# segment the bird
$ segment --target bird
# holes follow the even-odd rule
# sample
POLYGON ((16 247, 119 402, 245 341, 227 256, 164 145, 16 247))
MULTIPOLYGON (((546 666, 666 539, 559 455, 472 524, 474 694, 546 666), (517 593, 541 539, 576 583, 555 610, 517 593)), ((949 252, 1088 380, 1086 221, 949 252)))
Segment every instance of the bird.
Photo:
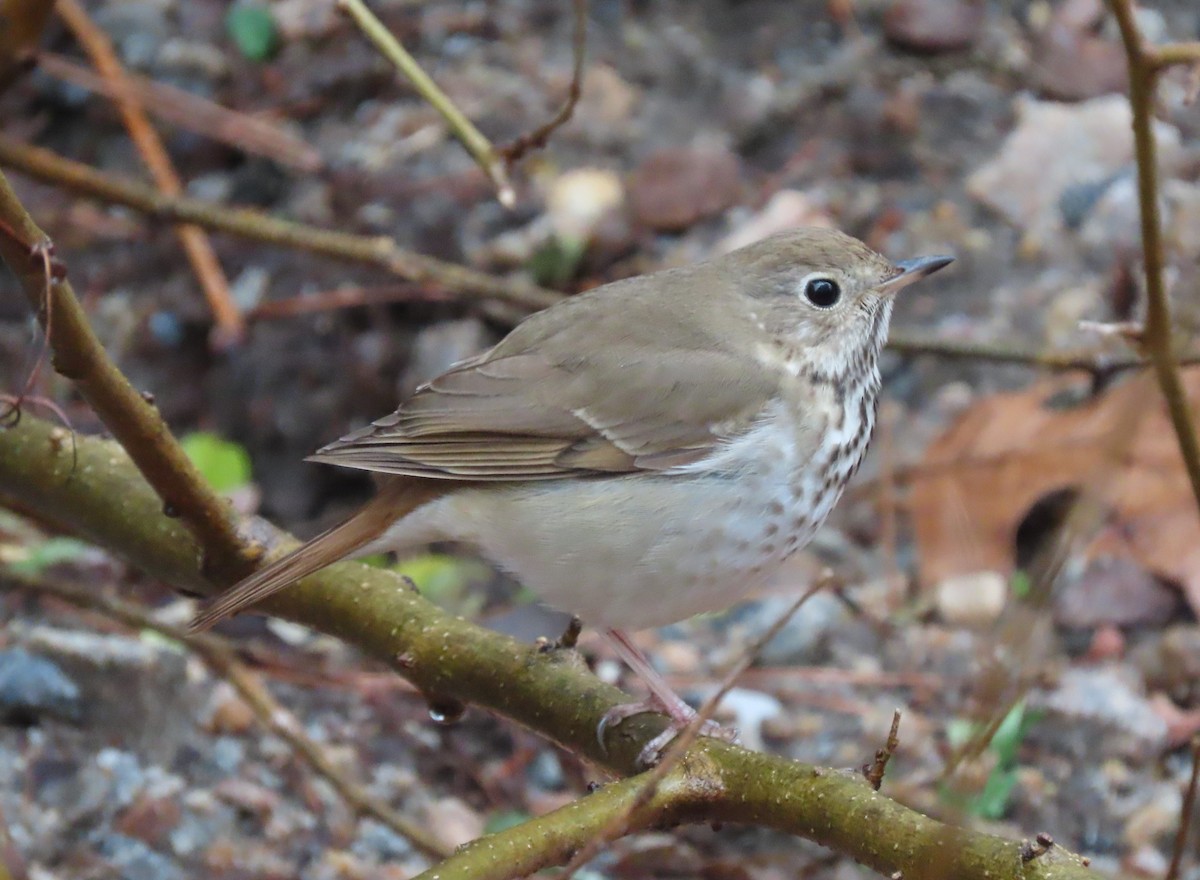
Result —
POLYGON ((533 313, 488 350, 460 362, 421 386, 392 413, 318 450, 307 460, 379 474, 377 494, 360 511, 202 605, 192 627, 203 630, 342 558, 388 551, 411 553, 441 540, 466 545, 521 582, 543 601, 598 628, 649 690, 650 699, 615 707, 600 728, 643 711, 664 711, 670 722, 655 749, 693 720, 696 712, 659 675, 628 633, 727 608, 747 597, 814 536, 863 459, 873 430, 881 385, 879 364, 897 292, 953 262, 949 255, 893 262, 849 235, 829 227, 793 228, 705 261, 608 283, 533 313))

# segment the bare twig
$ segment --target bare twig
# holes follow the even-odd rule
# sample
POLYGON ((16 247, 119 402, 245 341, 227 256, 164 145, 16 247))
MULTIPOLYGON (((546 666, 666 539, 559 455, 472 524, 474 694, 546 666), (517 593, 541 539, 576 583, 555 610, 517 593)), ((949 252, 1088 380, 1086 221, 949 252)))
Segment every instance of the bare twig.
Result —
POLYGON ((208 633, 198 634, 161 621, 134 605, 52 579, 26 577, 0 569, 0 587, 14 588, 51 595, 78 607, 93 610, 138 630, 150 630, 178 642, 201 657, 216 674, 228 681, 250 708, 263 726, 284 740, 360 814, 372 816, 406 839, 427 855, 440 859, 448 857, 452 851, 421 827, 416 825, 367 792, 338 767, 321 746, 307 736, 293 714, 277 701, 259 678, 238 659, 235 649, 222 638, 208 633))
POLYGON ((247 319, 253 321, 266 319, 287 318, 341 309, 383 304, 406 302, 444 302, 453 300, 453 296, 444 290, 430 289, 423 285, 404 283, 395 285, 376 287, 344 287, 265 302, 246 312, 247 319))
POLYGON ((177 220, 259 241, 375 267, 409 281, 440 287, 457 295, 501 300, 528 309, 541 309, 562 299, 562 294, 525 282, 500 278, 400 248, 394 239, 384 236, 365 236, 322 229, 276 218, 256 211, 229 207, 187 197, 169 197, 143 185, 115 177, 0 133, 0 166, 12 167, 32 177, 158 218, 177 220))
MULTIPOLYGON (((263 156, 302 172, 317 172, 324 164, 320 152, 282 127, 262 117, 232 110, 191 92, 125 71, 125 86, 147 111, 178 127, 230 145, 244 152, 263 156)), ((64 56, 43 51, 38 57, 38 68, 54 77, 117 101, 119 93, 111 82, 64 56)))
POLYGON ((585 63, 587 13, 587 0, 573 0, 575 21, 573 44, 574 63, 572 77, 564 103, 553 117, 533 131, 521 136, 497 150, 509 164, 515 163, 525 156, 531 149, 543 149, 553 133, 571 119, 582 93, 582 85, 585 63))
POLYGON ((1192 748, 1191 752, 1192 766, 1189 782, 1181 805, 1179 825, 1174 842, 1172 859, 1164 880, 1178 880, 1197 798, 1198 783, 1200 783, 1200 735, 1192 739, 1192 748))
POLYGON ((1137 25, 1132 0, 1108 0, 1118 24, 1127 59, 1136 161, 1147 305, 1143 340, 1167 406, 1196 501, 1200 507, 1200 449, 1190 405, 1181 381, 1174 352, 1170 306, 1163 277, 1164 251, 1160 220, 1157 149, 1153 125, 1153 111, 1158 74, 1163 68, 1159 59, 1173 57, 1166 46, 1152 50, 1147 47, 1137 25))
POLYGON ((361 0, 337 0, 337 7, 349 16, 386 59, 394 65, 401 74, 407 78, 419 94, 440 113, 456 136, 496 187, 498 200, 507 208, 515 205, 516 198, 503 159, 491 143, 462 112, 361 0))
POLYGON ((901 712, 897 709, 894 714, 889 733, 883 747, 877 751, 873 763, 862 767, 864 776, 875 791, 880 791, 887 766, 899 745, 898 733, 901 720, 901 712))
MULTIPOLYGON (((107 81, 127 130, 158 188, 171 197, 182 194, 182 185, 163 143, 146 116, 135 90, 128 83, 125 72, 108 37, 93 21, 77 0, 58 0, 57 11, 85 50, 101 76, 107 81)), ((229 290, 228 282, 206 234, 194 225, 178 225, 176 232, 208 302, 216 324, 213 340, 218 349, 238 343, 244 338, 245 324, 229 290)))
MULTIPOLYGON (((890 333, 887 348, 903 355, 928 355, 943 358, 1021 365, 1059 371, 1084 371, 1096 376, 1109 376, 1121 372, 1151 366, 1151 361, 1136 355, 1116 355, 1094 351, 1048 351, 1004 343, 965 341, 904 332, 900 330, 890 333)), ((1184 365, 1200 364, 1200 353, 1190 353, 1178 361, 1184 365)))

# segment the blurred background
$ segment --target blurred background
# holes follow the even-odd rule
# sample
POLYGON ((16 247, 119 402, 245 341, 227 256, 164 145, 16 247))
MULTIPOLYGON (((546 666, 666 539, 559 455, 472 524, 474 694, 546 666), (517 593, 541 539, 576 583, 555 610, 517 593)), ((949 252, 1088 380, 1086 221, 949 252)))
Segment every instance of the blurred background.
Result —
MULTIPOLYGON (((702 698, 824 565, 844 586, 810 599, 723 703, 749 746, 834 766, 867 762, 902 706, 901 751, 889 772, 889 794, 931 814, 1020 836, 1042 831, 1091 857, 1101 876, 1163 876, 1171 857, 1200 714, 1200 537, 1196 508, 1159 394, 1120 325, 1143 317, 1141 242, 1124 55, 1114 20, 1101 0, 590 0, 580 99, 569 120, 512 168, 517 204, 509 210, 439 115, 327 1, 103 0, 51 17, 39 42, 22 47, 1 29, 0 166, 55 247, 111 357, 155 402, 209 479, 239 506, 307 536, 334 522, 371 494, 366 476, 302 462, 314 449, 390 411, 422 381, 498 340, 529 307, 439 281, 410 281, 366 264, 212 231, 215 270, 202 282, 170 223, 89 195, 52 170, 29 173, 33 146, 120 180, 155 185, 87 52, 88 34, 108 37, 190 197, 396 244, 492 276, 515 290, 537 285, 570 294, 618 278, 701 259, 795 225, 835 225, 895 259, 953 252, 955 265, 904 295, 896 310, 879 429, 869 458, 821 535, 769 593, 730 612, 645 634, 641 642, 683 692, 702 698)), ((408 877, 428 864, 400 835, 352 811, 197 658, 100 615, 8 592, 0 641, 0 803, 14 845, 38 876, 171 878, 189 876, 408 877)), ((578 760, 513 725, 471 711, 454 727, 435 726, 418 694, 338 643, 292 626, 248 616, 224 630, 245 640, 274 695, 374 793, 454 844, 575 798, 592 775, 578 760)), ((372 8, 470 120, 498 146, 537 130, 566 100, 576 56, 576 7, 565 0, 391 1, 372 8)), ((581 873, 598 877, 855 878, 869 873, 810 844, 760 831, 692 829, 623 839, 581 873)), ((1196 71, 1181 67, 1162 76, 1156 108, 1166 275, 1185 359, 1200 312, 1200 112, 1196 71)), ((0 561, 32 576, 83 577, 186 621, 191 603, 96 550, 0 510, 0 561)), ((401 565, 438 603, 524 637, 555 636, 563 624, 485 566, 444 549, 401 565)), ((38 355, 41 340, 11 273, 0 275, 0 391, 53 401, 79 432, 101 432, 100 422, 38 355)), ((1136 11, 1149 43, 1200 39, 1200 10, 1192 0, 1157 0, 1136 11)), ((602 676, 620 678, 620 666, 585 635, 582 645, 602 676)), ((1200 372, 1184 369, 1184 385, 1200 399, 1200 372)), ((1200 878, 1194 851, 1181 876, 1200 878)))

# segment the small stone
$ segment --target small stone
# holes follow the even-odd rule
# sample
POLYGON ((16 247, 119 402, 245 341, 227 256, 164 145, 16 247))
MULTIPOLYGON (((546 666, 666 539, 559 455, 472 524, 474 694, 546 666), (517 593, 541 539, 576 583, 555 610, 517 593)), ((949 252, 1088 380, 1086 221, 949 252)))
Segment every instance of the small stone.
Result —
POLYGON ((1131 559, 1105 556, 1091 560, 1081 576, 1066 579, 1054 599, 1054 614, 1056 622, 1066 627, 1089 628, 1111 625, 1119 627, 1140 626, 1160 626, 1168 622, 1183 607, 1180 595, 1131 559))
POLYGON ((80 704, 84 709, 81 725, 98 746, 116 742, 149 760, 169 763, 179 747, 191 736, 195 714, 194 689, 188 685, 185 654, 164 642, 114 635, 103 635, 39 626, 22 633, 22 641, 29 648, 54 660, 80 688, 80 704))
POLYGON ((619 175, 608 169, 582 168, 570 171, 558 176, 550 183, 546 198, 548 215, 554 235, 561 239, 588 242, 605 216, 621 207, 625 197, 623 184, 619 175))
POLYGON ((782 190, 775 193, 761 210, 741 222, 717 244, 714 250, 718 253, 725 253, 761 240, 776 233, 802 226, 832 227, 834 223, 824 207, 818 204, 807 194, 794 190, 782 190))
POLYGON ((939 614, 943 621, 951 625, 980 627, 994 622, 1004 609, 1008 595, 1008 585, 1002 574, 992 571, 981 571, 947 578, 939 583, 936 590, 936 603, 939 614))
POLYGON ((1182 705, 1191 705, 1200 699, 1200 626, 1193 624, 1171 626, 1158 637, 1144 642, 1131 652, 1131 660, 1144 679, 1148 690, 1165 692, 1182 705))
POLYGON ((1062 672, 1054 690, 1034 690, 1029 697, 1030 708, 1045 710, 1046 730, 1061 725, 1089 741, 1096 754, 1125 756, 1139 761, 1156 754, 1168 743, 1168 726, 1141 689, 1141 682, 1124 673, 1121 666, 1071 667, 1062 672))
MULTIPOLYGON (((1034 254, 1060 243, 1067 226, 1059 207, 1064 194, 1072 186, 1109 181, 1133 162, 1131 115, 1126 98, 1107 94, 1075 105, 1022 99, 1016 101, 1017 123, 995 156, 967 178, 967 190, 971 196, 999 213, 1023 234, 1021 252, 1034 254)), ((1156 134, 1160 149, 1160 161, 1165 171, 1174 167, 1182 155, 1180 131, 1172 125, 1156 121, 1156 134)))
POLYGON ((221 682, 214 689, 210 702, 210 713, 207 727, 212 733, 238 735, 243 734, 255 725, 255 714, 250 707, 227 682, 221 682))
POLYGON ((733 688, 723 698, 718 709, 718 714, 724 717, 733 716, 733 726, 737 729, 740 740, 744 746, 752 750, 758 751, 763 749, 763 727, 765 723, 784 714, 783 704, 774 696, 758 691, 742 688, 733 688))
POLYGON ((81 695, 79 686, 51 661, 20 648, 0 651, 0 722, 26 727, 36 724, 46 717, 77 722, 82 714, 81 695))
POLYGON ((920 53, 936 53, 960 51, 971 47, 980 36, 985 18, 985 4, 980 0, 894 0, 883 15, 884 32, 889 42, 901 48, 920 53))
POLYGON ((434 802, 427 807, 425 819, 426 824, 443 843, 452 848, 456 848, 481 836, 484 832, 485 822, 483 817, 463 801, 455 797, 447 797, 434 802))
POLYGON ((740 159, 725 149, 674 148, 660 150, 642 162, 629 178, 628 192, 634 218, 639 224, 658 231, 676 232, 685 230, 700 221, 721 213, 739 198, 742 188, 740 159))
POLYGON ((1067 0, 1057 6, 1033 47, 1034 77, 1038 89, 1046 97, 1067 101, 1077 101, 1125 90, 1127 79, 1124 51, 1116 38, 1099 33, 1097 26, 1102 23, 1107 12, 1101 0, 1067 0))
POLYGON ((1182 796, 1180 791, 1174 784, 1156 784, 1138 795, 1144 802, 1129 814, 1123 833, 1124 842, 1132 849, 1158 846, 1174 833, 1178 826, 1182 796))

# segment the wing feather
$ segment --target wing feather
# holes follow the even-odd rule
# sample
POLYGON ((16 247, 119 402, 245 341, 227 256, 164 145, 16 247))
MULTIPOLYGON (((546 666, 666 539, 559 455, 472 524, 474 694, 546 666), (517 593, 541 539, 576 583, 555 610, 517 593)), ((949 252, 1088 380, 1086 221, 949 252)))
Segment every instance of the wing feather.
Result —
POLYGON ((549 320, 544 312, 533 316, 492 349, 459 364, 422 387, 396 411, 318 451, 310 460, 387 473, 451 479, 490 480, 530 480, 644 471, 660 472, 694 463, 754 424, 777 389, 779 379, 733 345, 730 315, 703 317, 696 307, 687 272, 668 273, 666 289, 650 290, 639 278, 602 289, 610 301, 603 310, 587 309, 580 302, 566 301, 549 320), (655 330, 665 311, 677 321, 667 334, 655 330), (663 295, 679 305, 657 301, 663 295), (708 332, 708 326, 731 332, 708 332))

